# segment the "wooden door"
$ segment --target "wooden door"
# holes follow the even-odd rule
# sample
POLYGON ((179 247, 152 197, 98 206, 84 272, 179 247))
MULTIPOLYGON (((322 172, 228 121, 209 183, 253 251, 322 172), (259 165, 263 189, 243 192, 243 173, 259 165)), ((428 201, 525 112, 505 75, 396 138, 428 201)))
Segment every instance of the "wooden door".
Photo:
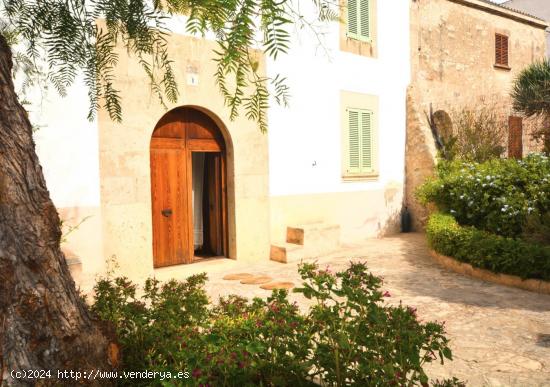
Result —
POLYGON ((223 156, 220 151, 215 153, 207 153, 205 159, 205 174, 204 178, 205 184, 205 192, 203 204, 204 206, 203 212, 208 215, 205 218, 205 230, 208 235, 208 249, 214 255, 220 256, 224 255, 224 212, 223 205, 224 207, 222 180, 223 171, 222 170, 222 162, 223 156))
POLYGON ((188 236, 191 231, 190 226, 190 206, 188 194, 190 183, 187 167, 187 156, 184 139, 170 138, 151 138, 151 176, 154 267, 160 267, 192 262, 193 252, 188 236))
POLYGON ((203 182, 211 188, 205 188, 204 202, 206 215, 203 220, 212 228, 205 229, 206 252, 222 256, 228 254, 228 243, 225 144, 221 131, 214 121, 206 114, 190 107, 181 107, 168 112, 159 120, 152 134, 151 147, 151 175, 154 267, 160 267, 192 262, 194 257, 193 216, 192 199, 192 152, 202 152, 207 153, 205 171, 210 171, 203 182))

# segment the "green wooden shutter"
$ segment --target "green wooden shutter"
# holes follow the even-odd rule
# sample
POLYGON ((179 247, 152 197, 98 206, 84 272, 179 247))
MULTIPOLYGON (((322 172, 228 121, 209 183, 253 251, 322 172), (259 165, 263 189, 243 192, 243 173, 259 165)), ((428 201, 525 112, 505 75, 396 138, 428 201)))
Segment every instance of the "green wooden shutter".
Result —
POLYGON ((358 38, 359 27, 358 29, 359 22, 358 5, 361 0, 348 0, 348 14, 347 33, 348 37, 354 38, 358 38))
POLYGON ((360 40, 369 41, 371 36, 370 19, 370 0, 348 0, 348 12, 347 35, 348 37, 360 40))
POLYGON ((370 0, 360 0, 359 3, 360 24, 359 25, 359 38, 363 40, 370 40, 370 0))
POLYGON ((372 113, 368 111, 362 111, 360 120, 361 124, 361 172, 373 172, 373 161, 372 120, 372 113))
POLYGON ((360 122, 360 116, 359 111, 350 109, 348 111, 348 164, 347 173, 359 173, 361 170, 361 159, 360 161, 361 152, 360 147, 361 149, 360 133, 361 129, 360 122))
POLYGON ((364 174, 374 172, 373 147, 373 119, 371 111, 358 109, 348 109, 348 138, 347 161, 346 172, 349 174, 364 174))

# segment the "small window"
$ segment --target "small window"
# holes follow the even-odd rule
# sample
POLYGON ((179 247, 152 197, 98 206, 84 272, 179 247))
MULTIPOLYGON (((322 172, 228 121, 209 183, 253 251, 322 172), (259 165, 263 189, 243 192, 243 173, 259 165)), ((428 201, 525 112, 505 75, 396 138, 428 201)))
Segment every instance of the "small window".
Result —
POLYGON ((373 112, 369 110, 359 109, 353 109, 347 108, 348 131, 347 136, 347 153, 345 171, 345 175, 350 176, 364 176, 374 173, 374 162, 373 119, 373 112))
POLYGON ((348 0, 348 10, 347 37, 364 41, 371 41, 371 33, 370 0, 348 0))
POLYGON ((503 67, 507 68, 509 67, 508 48, 509 43, 508 42, 508 36, 501 34, 495 34, 495 65, 499 67, 503 67))

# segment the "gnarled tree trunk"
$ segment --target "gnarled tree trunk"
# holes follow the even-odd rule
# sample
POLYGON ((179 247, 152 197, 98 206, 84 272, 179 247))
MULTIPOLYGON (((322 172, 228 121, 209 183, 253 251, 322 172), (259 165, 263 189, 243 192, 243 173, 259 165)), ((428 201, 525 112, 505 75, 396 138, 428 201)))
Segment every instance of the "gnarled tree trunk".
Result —
MULTIPOLYGON (((18 102, 11 77, 12 61, 11 52, 4 38, 0 34, 0 384, 13 385, 26 385, 58 383, 65 385, 75 385, 83 382, 69 379, 54 381, 58 370, 110 369, 108 357, 110 344, 97 323, 90 316, 76 290, 63 254, 60 249, 60 224, 57 212, 50 198, 35 149, 30 122, 25 111, 18 102), (50 370, 52 380, 13 379, 10 374, 12 370, 50 370)), ((97 379, 94 384, 106 384, 97 379)))

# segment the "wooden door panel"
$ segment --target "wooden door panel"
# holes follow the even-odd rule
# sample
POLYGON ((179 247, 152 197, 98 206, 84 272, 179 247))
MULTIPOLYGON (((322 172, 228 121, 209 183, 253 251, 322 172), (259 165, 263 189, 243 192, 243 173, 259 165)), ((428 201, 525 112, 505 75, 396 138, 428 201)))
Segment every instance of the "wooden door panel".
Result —
POLYGON ((228 255, 227 212, 226 186, 227 182, 224 138, 217 124, 205 113, 191 107, 181 107, 173 110, 164 115, 154 129, 151 142, 151 175, 154 267, 159 267, 193 262, 194 254, 193 216, 192 199, 192 152, 203 152, 207 153, 206 162, 210 165, 205 167, 205 190, 203 198, 204 208, 204 231, 206 251, 201 253, 213 253, 217 255, 228 255), (162 214, 162 210, 169 210, 171 213, 162 214))
POLYGON ((159 267, 191 262, 192 257, 188 237, 190 218, 188 210, 187 183, 187 159, 182 140, 162 138, 164 139, 153 139, 151 145, 151 178, 152 200, 154 266, 159 267))

